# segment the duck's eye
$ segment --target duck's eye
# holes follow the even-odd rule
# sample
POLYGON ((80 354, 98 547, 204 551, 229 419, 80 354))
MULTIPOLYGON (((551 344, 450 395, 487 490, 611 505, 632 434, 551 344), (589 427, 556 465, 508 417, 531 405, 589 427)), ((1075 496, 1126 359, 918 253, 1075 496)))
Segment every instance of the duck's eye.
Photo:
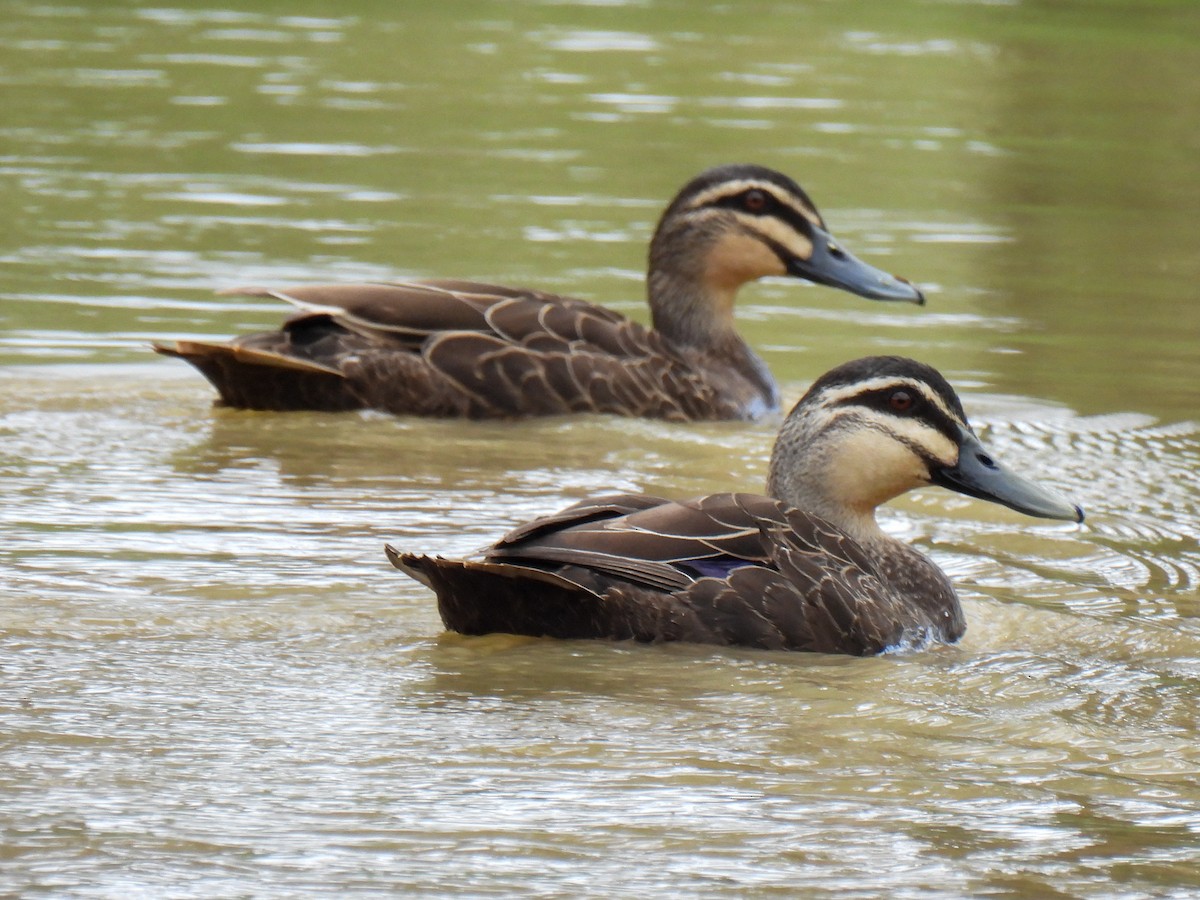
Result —
POLYGON ((900 389, 893 392, 889 397, 888 402, 891 409, 896 412, 904 413, 910 411, 915 404, 915 400, 911 393, 906 390, 900 389))
POLYGON ((742 198, 742 203, 745 210, 752 213, 762 213, 768 208, 769 202, 769 198, 765 191, 758 189, 751 189, 744 194, 742 198))

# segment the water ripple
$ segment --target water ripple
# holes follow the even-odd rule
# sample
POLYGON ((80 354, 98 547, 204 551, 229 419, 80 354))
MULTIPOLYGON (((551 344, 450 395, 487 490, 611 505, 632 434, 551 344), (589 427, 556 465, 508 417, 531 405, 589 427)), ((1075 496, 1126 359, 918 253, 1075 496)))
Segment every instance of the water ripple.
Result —
POLYGON ((1200 616, 1200 525, 1193 473, 1200 462, 1200 431, 1194 423, 1155 425, 1138 416, 1108 416, 1091 419, 1066 419, 1055 422, 992 423, 983 431, 1000 458, 1037 460, 1039 479, 1055 486, 1082 504, 1089 518, 1078 534, 1073 527, 1035 525, 1024 532, 1040 534, 1037 546, 1016 534, 1006 536, 996 529, 989 543, 996 558, 1027 574, 1011 576, 1010 589, 1029 593, 1036 581, 1049 577, 1078 587, 1060 601, 1075 611, 1102 617, 1131 615, 1153 620, 1200 616))

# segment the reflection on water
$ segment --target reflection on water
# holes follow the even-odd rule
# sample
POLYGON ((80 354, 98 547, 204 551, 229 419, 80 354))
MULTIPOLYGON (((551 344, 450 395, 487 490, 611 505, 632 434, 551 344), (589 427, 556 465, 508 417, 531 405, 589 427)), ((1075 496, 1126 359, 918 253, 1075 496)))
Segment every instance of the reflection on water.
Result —
POLYGON ((334 16, 291 11, 10 4, 0 10, 6 117, 0 128, 0 182, 8 202, 0 247, 0 584, 0 893, 209 896, 319 892, 563 896, 1016 896, 1187 896, 1196 891, 1200 683, 1200 435, 1196 409, 1195 98, 1189 2, 1073 8, 1031 3, 849 3, 787 9, 752 3, 692 10, 642 3, 439 4, 391 12, 350 2, 334 16), (673 426, 592 418, 501 425, 211 410, 208 385, 184 367, 150 358, 150 340, 243 332, 278 323, 279 305, 212 294, 233 285, 457 274, 566 291, 642 316, 644 245, 663 201, 696 170, 741 159, 796 174, 853 251, 920 281, 932 301, 926 310, 874 305, 797 284, 757 285, 740 298, 739 321, 793 398, 820 371, 861 352, 906 352, 946 370, 998 455, 1079 499, 1089 514, 1084 527, 1038 521, 930 489, 888 510, 886 528, 930 552, 961 588, 970 628, 961 645, 863 661, 718 649, 456 636, 442 633, 432 595, 388 566, 382 543, 456 556, 493 540, 510 525, 601 490, 645 490, 677 497, 762 484, 774 424, 673 426))

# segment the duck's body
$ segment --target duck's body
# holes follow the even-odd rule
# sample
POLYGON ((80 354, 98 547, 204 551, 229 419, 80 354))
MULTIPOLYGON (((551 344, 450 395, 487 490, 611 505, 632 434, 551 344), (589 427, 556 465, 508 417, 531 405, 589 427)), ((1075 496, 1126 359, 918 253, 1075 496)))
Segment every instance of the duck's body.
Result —
POLYGON ((249 289, 241 293, 287 299, 303 309, 279 331, 250 335, 226 345, 181 341, 159 351, 186 358, 218 388, 223 405, 249 409, 342 411, 365 408, 430 417, 507 418, 590 412, 675 420, 756 418, 778 408, 778 392, 766 369, 743 343, 704 350, 674 345, 659 333, 608 309, 571 298, 472 282, 425 281, 393 284, 303 286, 283 292, 249 289))
POLYGON ((445 626, 467 634, 507 632, 538 636, 692 642, 865 655, 895 648, 959 640, 966 624, 951 582, 927 557, 878 529, 875 506, 915 486, 936 483, 1040 516, 1083 520, 1081 511, 996 466, 978 444, 951 388, 934 370, 910 360, 879 356, 850 363, 824 375, 794 409, 783 426, 773 456, 767 496, 723 493, 680 503, 643 495, 623 495, 587 501, 517 529, 474 559, 449 560, 387 550, 392 563, 435 590, 445 626))
POLYGON ((284 299, 300 309, 280 330, 251 335, 226 343, 186 341, 154 345, 158 352, 188 360, 212 382, 227 406, 274 410, 342 410, 366 408, 437 417, 504 418, 582 412, 597 412, 675 420, 756 418, 779 409, 779 392, 766 366, 734 330, 735 293, 745 282, 769 275, 793 275, 873 298, 924 301, 916 287, 856 260, 835 243, 805 192, 784 175, 756 166, 724 166, 702 174, 683 188, 662 216, 651 245, 647 284, 653 327, 645 327, 616 312, 578 299, 469 281, 437 280, 389 283, 239 289, 236 293, 284 299))
POLYGON ((957 597, 945 576, 921 554, 896 540, 867 548, 830 523, 763 495, 726 493, 680 502, 642 495, 604 497, 582 503, 511 533, 487 551, 483 560, 448 560, 388 553, 394 564, 428 584, 438 596, 440 614, 447 629, 466 634, 513 633, 569 639, 592 638, 649 642, 674 641, 864 655, 931 640, 954 642, 966 628, 957 597))

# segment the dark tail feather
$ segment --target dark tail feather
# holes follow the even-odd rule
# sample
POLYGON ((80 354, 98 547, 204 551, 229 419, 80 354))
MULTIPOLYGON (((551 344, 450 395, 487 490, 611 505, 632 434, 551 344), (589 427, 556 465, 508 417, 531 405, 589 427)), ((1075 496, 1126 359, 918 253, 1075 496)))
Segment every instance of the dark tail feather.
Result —
POLYGON ((205 376, 219 392, 221 404, 236 408, 283 411, 291 410, 342 411, 363 408, 363 403, 349 388, 344 377, 337 369, 271 352, 237 345, 189 341, 178 341, 170 344, 154 343, 153 348, 157 353, 186 360, 205 376))
POLYGON ((562 638, 597 638, 626 639, 637 636, 603 612, 604 601, 594 593, 567 579, 552 573, 510 564, 436 558, 401 552, 388 545, 385 549, 393 565, 429 587, 437 594, 439 613, 447 629, 465 634, 505 633, 562 638))

